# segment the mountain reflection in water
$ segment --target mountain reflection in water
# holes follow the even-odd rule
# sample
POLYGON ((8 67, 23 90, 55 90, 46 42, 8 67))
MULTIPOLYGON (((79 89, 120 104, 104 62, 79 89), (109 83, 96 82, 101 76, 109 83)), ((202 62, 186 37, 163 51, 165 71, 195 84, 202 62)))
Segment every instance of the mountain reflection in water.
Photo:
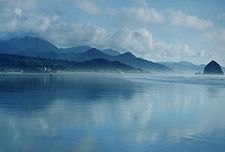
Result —
POLYGON ((225 142, 225 90, 224 86, 214 85, 196 85, 192 83, 179 83, 160 81, 149 80, 123 74, 122 76, 105 74, 79 74, 75 75, 55 75, 51 78, 43 75, 35 76, 0 76, 0 151, 38 151, 70 151, 157 151, 223 151, 225 148, 224 140, 225 142))

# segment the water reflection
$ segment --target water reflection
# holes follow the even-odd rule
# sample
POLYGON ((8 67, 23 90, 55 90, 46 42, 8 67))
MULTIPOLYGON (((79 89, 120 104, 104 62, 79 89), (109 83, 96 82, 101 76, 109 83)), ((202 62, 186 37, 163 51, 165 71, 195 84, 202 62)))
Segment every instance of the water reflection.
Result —
POLYGON ((224 88, 213 86, 186 84, 163 83, 151 81, 139 82, 126 78, 102 76, 84 76, 62 77, 58 76, 51 80, 41 77, 18 78, 8 79, 0 82, 1 89, 0 94, 1 103, 0 114, 0 151, 107 151, 214 151, 223 151, 225 148, 225 115, 224 88), (212 96, 211 89, 217 90, 212 96), (25 109, 32 106, 30 110, 25 109))
POLYGON ((120 98, 128 99, 131 98, 138 84, 119 78, 115 78, 107 76, 103 77, 97 76, 99 75, 94 76, 88 75, 84 76, 80 75, 73 75, 71 76, 67 75, 63 75, 55 76, 51 78, 47 75, 43 75, 39 76, 25 76, 11 77, 3 79, 5 81, 0 81, 0 103, 2 106, 4 105, 10 108, 15 108, 23 110, 28 107, 32 110, 39 108, 43 108, 46 106, 51 105, 54 101, 62 99, 69 99, 66 101, 73 102, 78 102, 82 103, 91 102, 97 101, 102 98, 106 98, 110 101, 116 101, 120 98))

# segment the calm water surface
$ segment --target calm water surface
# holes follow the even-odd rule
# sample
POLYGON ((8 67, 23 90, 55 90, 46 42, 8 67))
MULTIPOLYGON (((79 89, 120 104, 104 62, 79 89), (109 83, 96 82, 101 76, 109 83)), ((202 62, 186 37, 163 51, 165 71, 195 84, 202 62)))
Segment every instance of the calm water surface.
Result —
POLYGON ((225 152, 225 77, 161 77, 142 75, 120 74, 122 75, 102 74, 75 74, 73 75, 54 75, 52 78, 47 75, 13 76, 0 76, 0 152, 84 152, 88 151, 93 152, 128 152, 132 151, 139 152, 144 151, 165 152, 225 152))

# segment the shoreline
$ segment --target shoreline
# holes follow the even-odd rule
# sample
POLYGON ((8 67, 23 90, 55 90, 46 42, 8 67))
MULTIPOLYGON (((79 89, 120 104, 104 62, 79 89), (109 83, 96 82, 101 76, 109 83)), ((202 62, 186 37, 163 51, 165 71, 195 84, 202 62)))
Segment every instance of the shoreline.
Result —
POLYGON ((197 74, 197 75, 194 73, 160 73, 142 72, 125 72, 121 71, 117 72, 114 71, 110 72, 104 72, 86 71, 79 71, 71 72, 63 71, 59 71, 57 72, 0 72, 0 76, 46 76, 69 75, 76 75, 76 74, 80 75, 84 74, 89 75, 103 75, 101 74, 108 75, 118 75, 116 76, 131 75, 147 76, 164 77, 200 77, 223 77, 221 78, 225 77, 225 75, 215 75, 197 74))

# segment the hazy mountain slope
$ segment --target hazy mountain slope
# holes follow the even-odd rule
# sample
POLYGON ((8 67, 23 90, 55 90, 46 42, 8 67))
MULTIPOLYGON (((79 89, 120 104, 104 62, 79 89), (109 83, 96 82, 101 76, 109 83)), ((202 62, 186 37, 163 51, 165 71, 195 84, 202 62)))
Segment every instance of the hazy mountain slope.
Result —
POLYGON ((131 53, 129 52, 127 53, 125 53, 115 57, 115 59, 121 62, 134 67, 139 68, 146 70, 153 71, 170 71, 172 70, 167 67, 163 65, 156 63, 155 63, 151 61, 145 60, 141 58, 138 58, 131 53))
POLYGON ((111 49, 105 49, 100 51, 108 55, 113 56, 117 56, 121 54, 119 51, 111 49))
POLYGON ((129 65, 136 68, 140 68, 149 71, 170 71, 170 69, 166 66, 136 57, 131 53, 126 53, 122 54, 118 51, 110 49, 100 50, 86 46, 82 46, 67 48, 59 49, 55 46, 49 42, 46 41, 39 38, 38 38, 26 36, 22 38, 16 38, 5 41, 0 41, 0 52, 3 52, 16 54, 33 57, 39 57, 51 59, 76 60, 74 61, 84 61, 103 58, 102 59, 113 61, 115 60, 121 62, 121 63, 129 65))
POLYGON ((76 57, 92 48, 88 46, 81 46, 68 48, 64 48, 60 49, 55 46, 49 42, 45 40, 36 37, 24 36, 26 37, 18 38, 14 38, 7 40, 0 41, 0 52, 4 53, 8 53, 21 55, 33 57, 40 57, 52 59, 61 59, 74 60, 76 57))
POLYGON ((11 53, 16 54, 24 51, 39 52, 57 52, 58 50, 58 48, 52 44, 47 41, 43 40, 43 39, 26 36, 22 38, 14 38, 7 40, 0 41, 0 52, 9 53, 11 53))
POLYGON ((79 53, 83 53, 91 49, 93 47, 87 46, 76 46, 78 47, 65 48, 61 48, 60 51, 62 53, 68 52, 79 53))
POLYGON ((202 72, 204 68, 204 65, 196 65, 190 62, 184 61, 180 61, 182 62, 157 62, 171 68, 172 69, 173 69, 178 72, 202 72))
POLYGON ((17 55, 21 55, 31 57, 39 57, 51 59, 58 59, 59 57, 59 56, 58 52, 52 52, 48 51, 44 52, 41 52, 37 50, 33 51, 35 50, 26 50, 22 51, 18 53, 17 54, 17 55))
POLYGON ((102 58, 108 60, 112 60, 113 58, 112 56, 102 53, 101 51, 95 48, 91 49, 89 51, 85 52, 76 58, 76 61, 85 61, 95 59, 102 58))
POLYGON ((14 71, 35 72, 53 72, 58 70, 65 71, 107 71, 111 72, 115 71, 134 72, 142 71, 121 63, 117 61, 110 61, 103 59, 96 59, 83 62, 68 61, 62 60, 54 60, 41 58, 33 57, 29 57, 16 55, 8 54, 0 54, 0 71, 14 71))

